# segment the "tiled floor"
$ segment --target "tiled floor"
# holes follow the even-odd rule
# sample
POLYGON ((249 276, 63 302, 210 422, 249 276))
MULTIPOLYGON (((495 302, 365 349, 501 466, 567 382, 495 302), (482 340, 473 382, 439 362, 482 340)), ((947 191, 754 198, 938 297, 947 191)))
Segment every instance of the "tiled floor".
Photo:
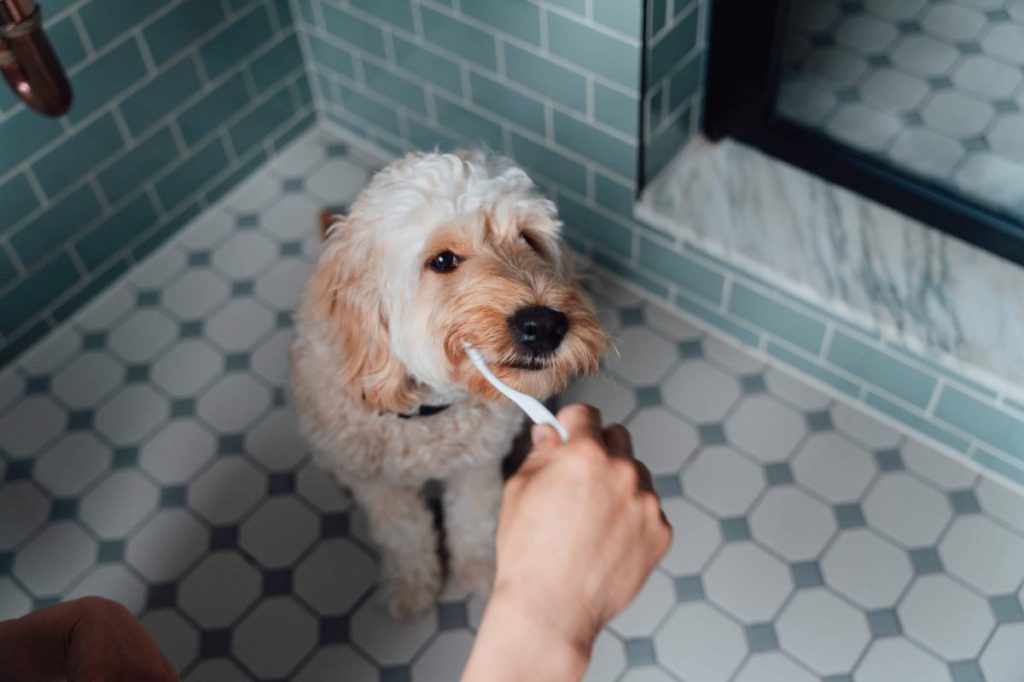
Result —
POLYGON ((791 10, 787 40, 787 70, 778 103, 783 114, 862 150, 886 156, 889 160, 1018 217, 1024 217, 1024 2, 1019 0, 797 0, 791 10))
MULTIPOLYGON (((186 680, 457 680, 484 604, 451 588, 435 611, 407 625, 389 621, 374 599, 376 560, 361 514, 311 462, 293 429, 283 386, 291 311, 317 245, 313 216, 321 206, 349 200, 367 176, 366 163, 319 134, 303 140, 45 342, 0 378, 0 617, 16 616, 59 599, 88 594, 113 596, 139 614, 186 680)), ((622 355, 609 360, 603 377, 576 385, 568 398, 588 400, 633 427, 638 453, 653 470, 678 541, 635 602, 599 638, 588 680, 779 681, 1019 681, 1024 679, 1024 499, 675 317, 603 281, 593 285, 622 355)))

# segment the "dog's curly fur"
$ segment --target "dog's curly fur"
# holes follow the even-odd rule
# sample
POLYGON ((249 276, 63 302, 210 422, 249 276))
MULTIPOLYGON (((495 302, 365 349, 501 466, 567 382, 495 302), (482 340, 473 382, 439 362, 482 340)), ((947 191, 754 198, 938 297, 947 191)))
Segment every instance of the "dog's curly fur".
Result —
POLYGON ((300 304, 291 354, 291 383, 298 423, 316 459, 350 490, 368 514, 371 534, 382 553, 383 593, 390 611, 398 617, 414 615, 433 603, 441 587, 441 574, 432 519, 420 490, 428 479, 443 480, 446 527, 453 573, 468 590, 488 590, 493 576, 493 543, 502 485, 500 463, 522 425, 522 413, 503 398, 471 367, 460 345, 464 339, 479 349, 502 381, 541 398, 562 389, 573 374, 595 371, 607 340, 585 295, 573 278, 571 259, 562 241, 554 203, 541 197, 525 173, 509 161, 476 151, 456 154, 411 154, 378 172, 345 216, 338 215, 327 231, 322 253, 300 304), (560 310, 569 318, 568 334, 558 349, 539 369, 523 369, 508 320, 515 311, 536 304, 560 310), (453 272, 439 273, 427 266, 435 255, 448 250, 459 256, 460 264, 453 272), (407 419, 399 417, 423 405, 452 404, 436 415, 407 419))

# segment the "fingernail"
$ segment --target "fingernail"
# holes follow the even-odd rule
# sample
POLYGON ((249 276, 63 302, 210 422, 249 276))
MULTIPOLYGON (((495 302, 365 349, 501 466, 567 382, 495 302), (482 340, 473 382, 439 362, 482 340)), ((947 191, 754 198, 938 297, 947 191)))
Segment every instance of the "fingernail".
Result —
POLYGON ((531 427, 531 441, 533 446, 536 446, 545 441, 550 440, 549 428, 538 424, 536 424, 531 427))

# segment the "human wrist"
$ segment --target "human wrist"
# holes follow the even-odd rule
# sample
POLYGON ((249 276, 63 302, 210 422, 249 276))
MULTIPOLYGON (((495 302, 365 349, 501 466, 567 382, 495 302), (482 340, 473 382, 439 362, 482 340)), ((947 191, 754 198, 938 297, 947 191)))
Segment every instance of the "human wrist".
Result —
POLYGON ((480 631, 480 638, 500 639, 502 644, 508 646, 507 655, 501 656, 500 667, 508 672, 508 679, 521 679, 563 681, 580 679, 585 671, 597 629, 577 625, 578 620, 564 609, 553 608, 553 602, 538 599, 536 591, 520 589, 498 580, 490 598, 480 631), (525 657, 520 654, 529 650, 530 656, 525 657))

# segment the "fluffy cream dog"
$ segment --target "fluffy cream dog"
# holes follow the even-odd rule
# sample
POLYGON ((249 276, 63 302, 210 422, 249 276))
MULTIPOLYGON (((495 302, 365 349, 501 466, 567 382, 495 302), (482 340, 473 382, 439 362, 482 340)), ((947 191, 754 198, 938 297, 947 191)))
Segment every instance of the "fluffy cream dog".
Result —
POLYGON ((414 615, 434 602, 442 580, 432 517, 420 490, 427 479, 441 479, 449 555, 454 576, 469 590, 488 590, 493 576, 494 537, 502 487, 500 463, 522 425, 523 415, 484 381, 468 362, 461 345, 464 339, 479 349, 500 379, 539 398, 561 390, 574 374, 596 370, 606 338, 582 289, 575 282, 553 203, 541 197, 526 174, 507 160, 469 151, 461 154, 411 154, 378 172, 345 215, 336 217, 301 302, 291 354, 291 383, 299 425, 316 459, 344 485, 368 514, 371 535, 382 553, 383 595, 395 617, 414 615))

